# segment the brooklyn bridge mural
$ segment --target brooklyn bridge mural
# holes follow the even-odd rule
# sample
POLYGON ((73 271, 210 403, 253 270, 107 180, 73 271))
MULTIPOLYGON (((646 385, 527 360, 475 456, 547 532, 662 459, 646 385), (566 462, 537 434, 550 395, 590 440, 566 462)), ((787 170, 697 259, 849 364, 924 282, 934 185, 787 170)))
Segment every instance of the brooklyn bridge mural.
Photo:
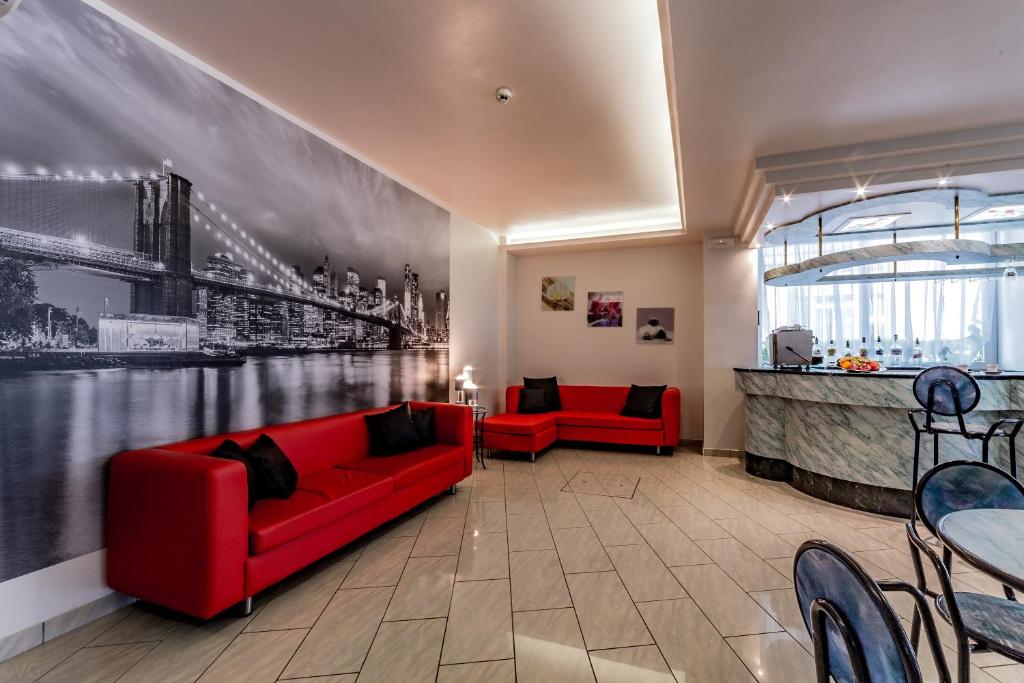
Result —
POLYGON ((103 472, 110 455, 125 449, 414 399, 446 400, 448 381, 448 212, 76 0, 27 1, 0 23, 0 337, 0 582, 103 548, 103 472))

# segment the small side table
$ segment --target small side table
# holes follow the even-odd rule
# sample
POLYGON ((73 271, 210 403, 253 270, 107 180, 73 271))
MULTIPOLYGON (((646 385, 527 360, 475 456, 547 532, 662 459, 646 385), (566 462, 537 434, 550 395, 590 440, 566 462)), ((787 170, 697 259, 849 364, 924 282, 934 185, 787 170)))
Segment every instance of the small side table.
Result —
POLYGON ((473 442, 475 457, 483 469, 487 469, 484 460, 483 431, 483 423, 484 419, 489 412, 487 408, 480 406, 472 406, 473 414, 473 442))

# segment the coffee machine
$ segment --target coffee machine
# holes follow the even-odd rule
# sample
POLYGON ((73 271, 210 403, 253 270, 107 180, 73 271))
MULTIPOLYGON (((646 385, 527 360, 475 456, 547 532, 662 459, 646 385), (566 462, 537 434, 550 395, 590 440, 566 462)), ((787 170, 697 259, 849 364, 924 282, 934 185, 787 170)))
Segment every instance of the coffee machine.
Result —
POLYGON ((813 334, 811 330, 803 328, 799 325, 778 327, 769 336, 769 344, 772 367, 779 368, 805 367, 809 369, 812 364, 812 346, 813 334))

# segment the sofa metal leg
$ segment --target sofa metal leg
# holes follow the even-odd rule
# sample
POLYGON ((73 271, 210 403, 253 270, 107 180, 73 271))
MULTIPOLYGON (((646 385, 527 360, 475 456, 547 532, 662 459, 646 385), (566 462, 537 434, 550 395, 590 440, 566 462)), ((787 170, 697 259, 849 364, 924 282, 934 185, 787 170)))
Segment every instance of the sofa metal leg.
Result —
POLYGON ((661 455, 661 446, 656 446, 656 455, 661 455))
POLYGON ((456 495, 457 489, 456 485, 453 484, 453 485, 449 487, 448 491, 449 495, 456 495))
POLYGON ((530 453, 530 463, 535 462, 536 458, 536 453, 532 451, 530 453))
POLYGON ((253 598, 250 596, 241 601, 238 606, 240 616, 245 617, 250 616, 252 612, 253 604, 253 598))

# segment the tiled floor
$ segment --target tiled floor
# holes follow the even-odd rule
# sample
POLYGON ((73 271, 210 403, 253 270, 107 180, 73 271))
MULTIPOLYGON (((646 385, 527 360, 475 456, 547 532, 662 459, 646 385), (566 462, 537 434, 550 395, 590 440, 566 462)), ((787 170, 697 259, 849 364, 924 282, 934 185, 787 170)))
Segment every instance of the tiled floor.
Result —
MULTIPOLYGON (((784 485, 748 477, 737 460, 703 457, 681 449, 672 457, 555 448, 531 463, 515 459, 493 460, 460 485, 456 496, 441 496, 360 543, 327 558, 258 599, 253 616, 201 623, 133 605, 0 665, 0 681, 300 681, 330 683, 361 681, 611 682, 664 681, 707 682, 813 680, 809 642, 797 610, 790 578, 793 553, 806 538, 828 538, 852 550, 876 577, 913 577, 900 522, 823 504, 784 485)), ((990 654, 976 656, 972 681, 1024 682, 1024 668, 990 654)), ((1000 586, 973 571, 956 575, 957 582, 1000 595, 1000 586)), ((950 655, 954 641, 947 628, 942 634, 950 655)), ((901 616, 910 617, 909 604, 896 603, 901 616)))

